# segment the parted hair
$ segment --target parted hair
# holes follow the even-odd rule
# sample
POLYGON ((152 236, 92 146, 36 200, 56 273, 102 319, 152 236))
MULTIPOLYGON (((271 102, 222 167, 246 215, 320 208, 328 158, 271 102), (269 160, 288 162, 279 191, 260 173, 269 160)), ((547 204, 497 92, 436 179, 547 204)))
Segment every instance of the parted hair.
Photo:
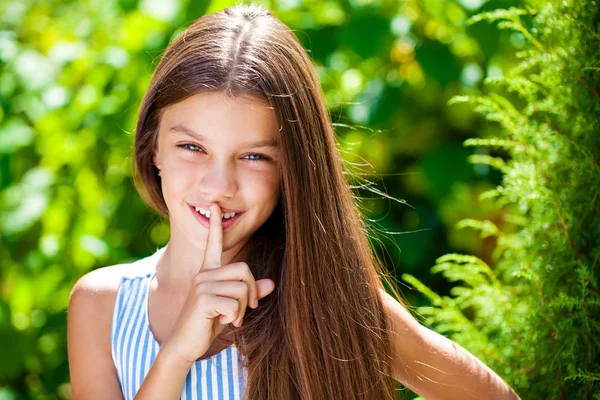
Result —
POLYGON ((155 165, 152 160, 162 109, 197 93, 211 91, 265 100, 273 107, 280 127, 281 175, 281 197, 272 215, 253 235, 248 242, 249 265, 256 279, 269 278, 275 281, 275 291, 263 299, 258 309, 248 309, 242 326, 234 331, 247 373, 243 398, 250 400, 289 399, 317 400, 334 399, 393 399, 395 383, 391 376, 391 356, 389 332, 380 291, 385 273, 369 242, 368 229, 346 177, 342 158, 336 146, 335 132, 314 67, 307 53, 291 30, 270 11, 256 5, 239 5, 199 18, 169 44, 159 62, 140 106, 136 123, 133 165, 134 183, 142 198, 161 215, 168 215, 155 165))

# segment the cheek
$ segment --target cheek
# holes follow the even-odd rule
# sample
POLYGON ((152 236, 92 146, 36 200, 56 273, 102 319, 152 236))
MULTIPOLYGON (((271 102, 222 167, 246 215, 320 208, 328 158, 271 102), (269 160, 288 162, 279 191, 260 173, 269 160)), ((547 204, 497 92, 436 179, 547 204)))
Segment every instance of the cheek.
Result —
POLYGON ((175 199, 180 197, 187 192, 194 181, 194 172, 198 169, 194 169, 190 163, 171 163, 168 168, 169 170, 166 179, 161 180, 163 195, 168 203, 170 199, 175 199))
POLYGON ((185 182, 189 181, 193 181, 193 179, 197 178, 198 173, 202 170, 203 167, 197 163, 192 162, 183 158, 176 157, 172 157, 169 161, 168 167, 169 171, 169 175, 173 177, 177 177, 177 179, 171 179, 171 183, 180 186, 185 185, 185 182))
POLYGON ((243 195, 253 206, 258 211, 259 219, 267 219, 275 208, 279 199, 280 193, 280 180, 278 174, 258 174, 248 175, 240 180, 240 191, 243 195))
POLYGON ((240 178, 240 184, 244 188, 244 192, 247 193, 253 197, 258 197, 267 199, 278 195, 280 188, 280 176, 278 171, 263 171, 257 172, 255 171, 252 173, 243 174, 240 178))

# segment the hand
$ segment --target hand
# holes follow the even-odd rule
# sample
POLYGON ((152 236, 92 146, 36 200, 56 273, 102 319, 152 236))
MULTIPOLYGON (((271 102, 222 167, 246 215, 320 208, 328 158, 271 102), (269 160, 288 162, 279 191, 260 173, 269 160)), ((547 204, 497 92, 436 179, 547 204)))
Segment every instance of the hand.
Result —
POLYGON ((222 225, 221 209, 215 204, 211 204, 211 210, 209 231, 203 261, 199 271, 194 279, 186 300, 171 333, 165 342, 164 347, 172 350, 185 361, 191 364, 206 352, 212 342, 223 330, 229 322, 239 328, 242 324, 247 305, 255 309, 258 305, 258 300, 270 294, 274 289, 275 285, 273 281, 268 279, 255 280, 248 265, 244 261, 221 266, 222 250, 222 225))

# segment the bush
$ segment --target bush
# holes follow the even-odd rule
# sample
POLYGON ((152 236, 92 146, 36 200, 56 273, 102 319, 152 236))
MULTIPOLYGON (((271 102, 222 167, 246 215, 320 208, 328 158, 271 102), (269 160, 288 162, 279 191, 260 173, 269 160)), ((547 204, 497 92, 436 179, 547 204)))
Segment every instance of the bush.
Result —
POLYGON ((491 265, 471 255, 449 254, 439 258, 431 272, 442 273, 449 281, 463 281, 451 290, 451 296, 439 296, 409 274, 402 277, 430 299, 433 307, 420 307, 419 311, 434 328, 467 348, 497 372, 525 399, 600 399, 600 292, 597 281, 600 264, 600 128, 600 37, 599 33, 600 7, 597 1, 553 1, 529 1, 527 9, 498 10, 477 15, 469 23, 497 22, 499 27, 517 31, 531 43, 527 49, 516 54, 521 62, 508 76, 486 80, 486 94, 482 96, 456 97, 450 103, 467 102, 486 118, 502 125, 503 136, 475 138, 465 141, 464 146, 484 146, 497 155, 472 155, 470 162, 487 164, 501 170, 504 177, 500 186, 483 194, 480 199, 492 199, 503 212, 503 220, 516 228, 505 233, 490 221, 463 220, 457 228, 479 229, 482 238, 494 236, 497 240, 491 265))

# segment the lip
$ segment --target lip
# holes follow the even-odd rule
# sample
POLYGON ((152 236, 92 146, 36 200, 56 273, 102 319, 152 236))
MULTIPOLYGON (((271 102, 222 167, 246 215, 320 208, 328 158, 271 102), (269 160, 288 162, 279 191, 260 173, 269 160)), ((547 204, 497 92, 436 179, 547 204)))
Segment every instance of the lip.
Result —
MULTIPOLYGON (((208 228, 210 227, 210 219, 196 211, 195 206, 189 206, 190 210, 194 215, 197 221, 205 227, 208 228)), ((224 230, 233 225, 239 218, 242 214, 242 212, 238 213, 233 218, 227 219, 222 219, 222 229, 224 230)), ((230 211, 225 211, 228 212, 230 211)))
MULTIPOLYGON (((210 208, 210 204, 206 205, 192 205, 188 203, 195 211, 196 206, 205 210, 209 210, 210 208)), ((241 213, 244 211, 238 210, 237 210, 221 208, 221 212, 224 213, 228 213, 233 212, 242 214, 241 213)))

